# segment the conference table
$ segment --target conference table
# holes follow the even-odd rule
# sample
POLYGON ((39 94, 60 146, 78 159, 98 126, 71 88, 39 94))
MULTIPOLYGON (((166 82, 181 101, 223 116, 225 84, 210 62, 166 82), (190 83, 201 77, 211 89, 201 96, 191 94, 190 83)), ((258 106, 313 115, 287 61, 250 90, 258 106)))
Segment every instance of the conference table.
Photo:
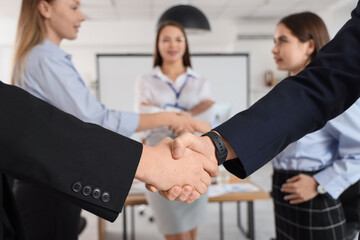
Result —
MULTIPOLYGON (((250 180, 249 179, 241 180, 233 178, 230 178, 230 184, 245 184, 254 186, 255 188, 250 191, 244 190, 232 192, 227 192, 221 195, 207 198, 209 203, 219 203, 219 239, 224 240, 224 222, 223 204, 226 202, 236 202, 237 225, 240 231, 249 239, 254 240, 255 238, 254 206, 254 200, 262 200, 269 199, 270 195, 250 180), (247 205, 247 230, 244 226, 241 220, 241 210, 240 206, 241 202, 245 202, 247 205)), ((145 193, 136 191, 138 192, 130 192, 124 205, 122 213, 123 217, 123 240, 128 240, 127 225, 127 208, 131 206, 130 227, 130 240, 135 240, 135 221, 134 206, 145 204, 147 204, 145 193)), ((99 240, 104 240, 106 233, 106 221, 101 218, 98 218, 98 226, 99 240)))

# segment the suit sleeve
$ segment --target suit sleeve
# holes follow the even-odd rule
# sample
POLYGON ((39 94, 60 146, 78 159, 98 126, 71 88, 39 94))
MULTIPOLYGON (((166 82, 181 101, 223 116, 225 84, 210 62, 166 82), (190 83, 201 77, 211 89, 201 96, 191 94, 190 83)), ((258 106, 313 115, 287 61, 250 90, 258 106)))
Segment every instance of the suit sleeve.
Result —
POLYGON ((243 178, 249 175, 261 167, 273 158, 289 144, 307 134, 323 127, 327 121, 342 113, 356 101, 360 93, 360 36, 360 2, 352 13, 352 17, 328 44, 324 46, 316 58, 298 75, 285 79, 270 92, 247 110, 239 113, 229 120, 215 129, 227 140, 237 153, 238 159, 228 161, 223 165, 235 175, 243 178))
POLYGON ((93 124, 85 123, 16 87, 6 85, 0 82, 0 171, 22 180, 30 182, 46 189, 62 197, 99 216, 111 221, 115 220, 125 201, 134 177, 142 151, 142 144, 93 124), (90 192, 83 191, 85 186, 90 187, 90 192), (95 189, 100 190, 99 194, 93 194, 95 189))

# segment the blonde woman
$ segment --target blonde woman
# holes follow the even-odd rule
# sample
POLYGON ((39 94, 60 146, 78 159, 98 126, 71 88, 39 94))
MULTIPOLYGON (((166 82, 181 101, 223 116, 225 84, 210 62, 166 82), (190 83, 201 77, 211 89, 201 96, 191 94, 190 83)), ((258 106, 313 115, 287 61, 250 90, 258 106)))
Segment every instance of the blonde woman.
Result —
MULTIPOLYGON (((139 114, 117 111, 108 109, 93 97, 71 61, 71 55, 59 48, 63 39, 71 40, 76 39, 79 29, 86 16, 80 11, 80 0, 23 0, 18 26, 15 48, 13 79, 13 83, 22 87, 27 91, 39 98, 48 102, 60 109, 75 116, 84 121, 94 123, 125 136, 129 136, 136 131, 140 131, 156 127, 167 126, 172 129, 192 132, 199 128, 209 128, 207 123, 195 121, 179 114, 167 112, 151 114, 139 114)), ((47 194, 43 191, 23 182, 17 182, 15 188, 15 192, 28 240, 51 239, 77 239, 80 209, 67 202, 47 194)))

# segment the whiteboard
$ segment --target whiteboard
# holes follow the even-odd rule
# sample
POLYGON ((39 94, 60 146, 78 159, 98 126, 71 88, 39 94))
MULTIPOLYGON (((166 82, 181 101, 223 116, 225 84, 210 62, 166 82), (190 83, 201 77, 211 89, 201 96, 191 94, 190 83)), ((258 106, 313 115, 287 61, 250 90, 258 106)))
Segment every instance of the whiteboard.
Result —
MULTIPOLYGON (((226 118, 230 117, 239 112, 246 109, 249 105, 249 57, 247 53, 224 54, 216 53, 212 54, 191 54, 192 69, 207 79, 210 83, 214 99, 217 104, 215 112, 229 111, 226 118)), ((125 111, 134 111, 135 84, 138 77, 152 71, 153 59, 152 54, 97 54, 97 74, 99 86, 99 100, 109 108, 125 111)))

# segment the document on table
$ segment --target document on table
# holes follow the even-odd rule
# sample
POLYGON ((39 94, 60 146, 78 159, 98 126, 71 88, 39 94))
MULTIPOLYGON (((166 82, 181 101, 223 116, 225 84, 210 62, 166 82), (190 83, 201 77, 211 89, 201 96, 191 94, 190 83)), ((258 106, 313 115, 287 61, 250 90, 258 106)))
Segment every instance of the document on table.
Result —
POLYGON ((227 184, 222 184, 210 185, 208 188, 208 197, 214 197, 218 196, 231 192, 256 192, 260 190, 258 187, 250 183, 231 183, 227 184))
MULTIPOLYGON (((260 190, 259 187, 256 186, 250 183, 245 182, 243 183, 233 183, 217 184, 213 184, 208 187, 208 197, 214 197, 222 195, 231 192, 256 192, 260 190)), ((144 183, 137 180, 134 180, 133 184, 130 190, 130 193, 134 194, 145 193, 145 191, 147 191, 144 183)))

